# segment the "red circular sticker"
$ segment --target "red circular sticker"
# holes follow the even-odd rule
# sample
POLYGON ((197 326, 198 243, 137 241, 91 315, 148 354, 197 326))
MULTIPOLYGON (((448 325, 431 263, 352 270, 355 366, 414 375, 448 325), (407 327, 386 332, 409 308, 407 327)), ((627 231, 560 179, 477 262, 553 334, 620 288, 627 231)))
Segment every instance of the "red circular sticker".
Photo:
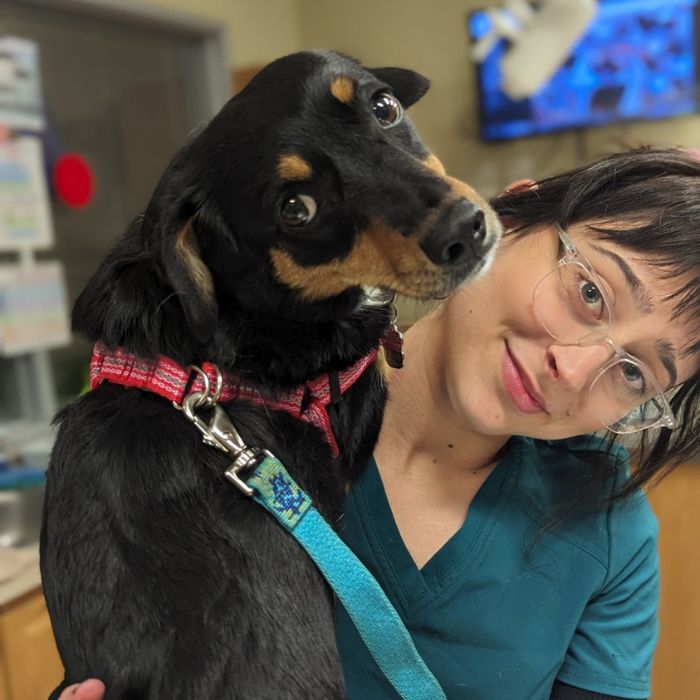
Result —
POLYGON ((56 192, 59 198, 67 205, 76 208, 83 207, 91 201, 94 191, 94 178, 90 167, 83 157, 74 153, 68 153, 59 157, 54 166, 53 179, 56 192))

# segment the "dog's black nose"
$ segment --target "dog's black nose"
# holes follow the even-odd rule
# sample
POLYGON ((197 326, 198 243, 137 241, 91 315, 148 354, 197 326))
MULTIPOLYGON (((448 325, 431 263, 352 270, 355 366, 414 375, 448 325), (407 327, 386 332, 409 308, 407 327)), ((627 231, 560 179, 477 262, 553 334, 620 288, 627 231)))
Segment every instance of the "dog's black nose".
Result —
POLYGON ((487 239, 487 227, 483 211, 467 200, 462 199, 449 206, 439 218, 437 223, 421 244, 422 249, 430 260, 437 265, 441 266, 450 265, 459 265, 474 259, 480 255, 487 239))

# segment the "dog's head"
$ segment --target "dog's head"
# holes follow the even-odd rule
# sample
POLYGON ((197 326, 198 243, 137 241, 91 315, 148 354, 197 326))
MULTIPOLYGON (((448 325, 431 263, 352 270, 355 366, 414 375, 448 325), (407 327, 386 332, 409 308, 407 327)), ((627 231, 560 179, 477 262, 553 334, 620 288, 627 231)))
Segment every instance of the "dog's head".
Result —
POLYGON ((235 305, 292 318, 326 318, 357 307, 364 287, 381 287, 422 299, 441 296, 483 268, 500 234, 500 223, 486 202, 467 186, 447 176, 438 160, 423 145, 403 111, 426 93, 429 80, 412 71, 396 68, 366 69, 352 59, 333 52, 306 52, 285 57, 269 65, 237 96, 174 159, 162 179, 145 215, 142 232, 154 250, 196 336, 204 341, 226 306, 235 305))

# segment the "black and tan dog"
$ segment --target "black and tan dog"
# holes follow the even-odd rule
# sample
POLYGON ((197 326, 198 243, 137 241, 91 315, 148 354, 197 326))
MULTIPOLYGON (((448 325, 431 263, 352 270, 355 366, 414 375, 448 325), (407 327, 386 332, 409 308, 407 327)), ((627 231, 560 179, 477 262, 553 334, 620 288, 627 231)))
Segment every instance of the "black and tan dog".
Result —
MULTIPOLYGON (((391 310, 369 302, 367 287, 389 289, 419 298, 441 297, 485 267, 501 231, 493 211, 470 188, 446 176, 402 113, 428 90, 428 80, 411 71, 394 68, 366 70, 353 60, 331 52, 308 52, 285 57, 267 67, 172 159, 147 208, 116 245, 79 298, 73 314, 74 329, 110 351, 121 351, 137 362, 164 356, 183 367, 210 362, 267 398, 324 376, 334 376, 376 349, 389 324, 391 310)), ((106 681, 109 700, 325 699, 345 696, 335 644, 332 599, 313 563, 270 515, 221 476, 231 460, 203 443, 195 427, 161 395, 106 381, 61 412, 57 440, 49 470, 41 559, 45 592, 68 684, 93 675, 106 681)), ((258 402, 238 400, 223 405, 246 442, 271 450, 332 522, 339 515, 346 486, 364 466, 376 439, 386 390, 378 360, 366 369, 328 411, 340 454, 317 425, 258 402)))

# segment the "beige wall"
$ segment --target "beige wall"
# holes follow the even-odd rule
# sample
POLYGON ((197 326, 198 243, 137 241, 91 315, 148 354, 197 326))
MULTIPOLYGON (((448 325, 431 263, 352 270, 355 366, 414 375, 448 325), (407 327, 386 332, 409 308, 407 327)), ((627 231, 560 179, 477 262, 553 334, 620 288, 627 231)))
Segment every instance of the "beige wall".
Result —
POLYGON ((163 7, 221 23, 227 28, 230 60, 235 67, 262 64, 269 62, 282 55, 301 49, 300 17, 298 0, 147 0, 150 5, 163 7))
POLYGON ((368 64, 392 64, 414 68, 432 78, 433 88, 410 112, 425 141, 445 163, 452 174, 471 181, 488 196, 509 182, 522 177, 538 177, 575 165, 582 146, 584 157, 591 157, 619 148, 622 141, 638 144, 652 142, 665 145, 700 146, 700 117, 692 116, 659 122, 590 130, 581 135, 568 133, 489 145, 478 142, 474 72, 470 64, 466 36, 466 18, 468 9, 493 5, 489 0, 354 0, 350 2, 338 0, 299 0, 302 48, 335 48, 350 53, 368 64))
POLYGON ((433 85, 427 96, 410 110, 412 116, 426 142, 444 162, 451 173, 472 183, 487 195, 493 194, 510 182, 523 177, 539 177, 576 165, 581 157, 588 159, 628 144, 652 143, 666 145, 700 146, 700 117, 695 116, 537 137, 500 144, 483 144, 478 139, 474 69, 470 62, 466 33, 467 10, 492 4, 491 0, 369 0, 198 0, 146 0, 151 4, 221 22, 227 28, 231 63, 236 67, 259 65, 296 50, 314 48, 333 48, 350 53, 370 65, 391 64, 414 68, 431 78, 433 85))
POLYGON ((467 10, 491 5, 493 0, 441 0, 432 3, 422 0, 223 0, 147 0, 148 4, 187 13, 222 23, 227 28, 231 64, 236 67, 259 65, 296 50, 314 48, 333 48, 347 52, 372 65, 391 64, 414 68, 431 78, 434 86, 425 98, 411 109, 411 114, 426 142, 445 163, 451 173, 472 183, 489 196, 512 181, 524 177, 539 177, 576 165, 581 157, 588 159, 623 146, 647 143, 700 147, 700 117, 692 116, 663 121, 608 127, 575 133, 570 132, 497 144, 482 144, 478 138, 474 71, 470 61, 466 35, 467 10))

